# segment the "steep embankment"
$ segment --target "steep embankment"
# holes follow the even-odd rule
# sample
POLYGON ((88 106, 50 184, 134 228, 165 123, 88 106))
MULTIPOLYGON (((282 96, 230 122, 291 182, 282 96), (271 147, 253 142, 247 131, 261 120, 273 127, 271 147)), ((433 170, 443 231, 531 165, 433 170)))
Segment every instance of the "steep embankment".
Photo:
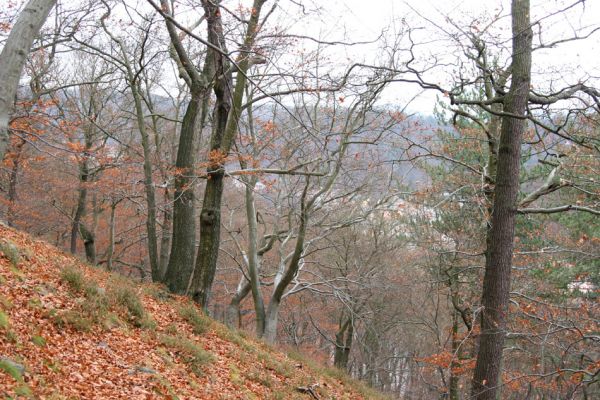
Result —
POLYGON ((234 332, 200 314, 197 309, 184 298, 170 295, 156 285, 140 284, 89 266, 42 241, 36 240, 23 233, 0 226, 0 395, 4 398, 69 399, 364 399, 379 397, 334 370, 321 368, 308 361, 290 357, 261 343, 234 332))

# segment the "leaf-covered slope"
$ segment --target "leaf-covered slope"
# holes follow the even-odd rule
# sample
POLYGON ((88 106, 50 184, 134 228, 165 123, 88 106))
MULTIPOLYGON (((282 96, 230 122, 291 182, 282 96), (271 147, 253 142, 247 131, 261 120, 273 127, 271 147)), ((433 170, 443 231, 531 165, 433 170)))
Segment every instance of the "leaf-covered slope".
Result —
POLYGON ((170 295, 155 285, 143 285, 89 266, 48 244, 0 225, 0 395, 4 398, 65 399, 277 399, 364 399, 379 397, 333 370, 318 367, 309 361, 294 359, 261 343, 234 332, 200 314, 197 309, 184 298, 170 295), (309 389, 302 393, 298 388, 309 389))

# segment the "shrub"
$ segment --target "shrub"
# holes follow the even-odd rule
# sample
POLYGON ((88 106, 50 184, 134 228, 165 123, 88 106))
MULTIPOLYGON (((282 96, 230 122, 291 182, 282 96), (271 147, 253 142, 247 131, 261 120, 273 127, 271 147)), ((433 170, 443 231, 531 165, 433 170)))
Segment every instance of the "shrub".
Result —
POLYGON ((182 354, 182 360, 189 365, 193 373, 199 376, 203 374, 203 368, 205 365, 214 361, 214 356, 210 353, 206 351, 197 343, 181 336, 160 335, 159 339, 162 344, 179 352, 182 354))
POLYGON ((31 339, 31 340, 36 346, 43 347, 46 345, 46 341, 45 338, 39 335, 33 335, 31 339))
POLYGON ((75 292, 83 292, 85 284, 85 279, 81 271, 76 268, 72 267, 65 267, 61 272, 60 276, 61 280, 67 283, 70 288, 75 292))
POLYGON ((4 240, 0 240, 0 250, 4 255, 11 263, 15 268, 20 261, 20 252, 17 246, 12 242, 6 239, 2 239, 4 240))
POLYGON ((211 323, 210 319, 199 313, 195 306, 191 305, 187 305, 179 309, 179 313, 192 327, 194 333, 200 335, 206 333, 210 327, 211 323))
POLYGON ((0 310, 0 329, 7 329, 10 327, 10 323, 8 315, 4 312, 5 311, 0 310))
POLYGON ((157 325, 146 312, 141 300, 135 291, 124 283, 117 283, 116 285, 112 285, 108 296, 118 305, 124 307, 127 311, 131 321, 134 326, 145 328, 153 328, 157 325))

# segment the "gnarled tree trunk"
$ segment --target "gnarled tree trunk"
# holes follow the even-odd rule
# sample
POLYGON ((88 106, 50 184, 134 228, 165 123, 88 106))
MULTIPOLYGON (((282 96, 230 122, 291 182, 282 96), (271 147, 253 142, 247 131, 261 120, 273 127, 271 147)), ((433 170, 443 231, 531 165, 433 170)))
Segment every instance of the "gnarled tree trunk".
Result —
MULTIPOLYGON (((192 298, 198 302, 206 311, 216 270, 220 241, 221 204, 224 185, 224 158, 228 155, 238 133, 238 126, 242 110, 242 103, 247 81, 246 74, 250 65, 248 54, 254 45, 261 9, 266 0, 254 0, 253 11, 249 20, 244 42, 241 49, 242 56, 237 63, 238 70, 233 95, 231 94, 232 80, 230 69, 226 58, 223 54, 212 49, 217 77, 214 88, 217 99, 215 109, 214 126, 211 139, 210 155, 213 159, 207 171, 208 175, 202 210, 200 216, 200 241, 194 274, 191 287, 192 298)), ((222 50, 226 51, 223 29, 218 2, 204 1, 204 7, 207 15, 208 33, 208 41, 222 50)))

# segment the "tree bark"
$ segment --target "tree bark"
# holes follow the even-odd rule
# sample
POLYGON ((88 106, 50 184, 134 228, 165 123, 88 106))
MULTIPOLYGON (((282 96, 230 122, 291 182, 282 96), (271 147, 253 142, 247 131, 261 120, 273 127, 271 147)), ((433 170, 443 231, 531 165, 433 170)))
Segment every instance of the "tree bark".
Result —
POLYGON ((168 205, 172 200, 168 187, 165 190, 164 198, 166 203, 163 212, 163 217, 161 237, 160 248, 159 266, 160 274, 160 281, 164 281, 165 275, 166 275, 169 258, 169 251, 171 242, 172 212, 168 205))
POLYGON ((256 330, 257 335, 260 339, 264 331, 265 323, 265 312, 264 303, 261 290, 261 286, 259 274, 260 261, 257 247, 258 235, 256 211, 254 197, 254 189, 257 181, 257 177, 251 177, 249 182, 247 182, 245 193, 246 199, 246 213, 248 224, 249 238, 248 247, 248 263, 252 295, 254 303, 255 312, 256 330))
POLYGON ((24 146, 26 143, 25 139, 21 139, 17 144, 14 153, 9 181, 8 200, 9 201, 7 213, 7 225, 13 227, 15 222, 15 207, 17 199, 17 189, 18 179, 20 167, 21 158, 23 151, 24 146))
MULTIPOLYGON (((486 253, 486 263, 482 297, 481 330, 477 360, 472 383, 472 398, 479 400, 492 400, 497 398, 501 371, 502 354, 505 339, 512 263, 515 221, 519 181, 521 142, 525 126, 524 120, 519 118, 503 116, 498 156, 497 171, 489 246, 486 253)), ((511 68, 512 78, 510 89, 504 101, 504 112, 519 116, 525 116, 531 76, 532 33, 530 22, 530 9, 529 0, 512 0, 513 59, 511 68)))
POLYGON ((128 78, 131 91, 134 99, 138 128, 141 138, 143 153, 143 159, 144 185, 146 197, 147 209, 146 225, 147 231, 147 240, 148 256, 151 269, 152 280, 155 282, 159 281, 161 277, 158 261, 158 254, 156 222, 157 215, 156 210, 156 199, 153 178, 153 171, 149 138, 144 119, 144 111, 140 91, 139 80, 134 78, 133 73, 128 67, 128 78))
POLYGON ((202 99, 202 91, 193 87, 190 101, 187 106, 181 128, 176 163, 176 174, 174 187, 173 224, 171 248, 167 270, 164 278, 164 282, 172 292, 180 294, 186 293, 193 270, 194 260, 196 229, 194 221, 194 194, 192 186, 193 182, 193 166, 195 159, 193 152, 194 136, 197 118, 200 111, 202 99))
POLYGON ((351 316, 345 317, 343 314, 339 322, 338 330, 335 335, 334 366, 347 372, 350 352, 353 340, 354 329, 351 316))
POLYGON ((250 282, 246 280, 245 276, 242 276, 235 294, 232 298, 230 302, 227 307, 225 318, 226 325, 230 328, 241 328, 241 318, 240 305, 242 301, 250 292, 251 287, 250 282))
POLYGON ((97 264, 96 263, 96 258, 95 237, 94 232, 90 230, 84 225, 80 223, 80 231, 84 244, 84 248, 87 262, 93 265, 97 264))
POLYGON ((264 333, 263 337, 267 342, 271 344, 275 343, 277 335, 278 320, 278 316, 280 305, 280 300, 276 299, 272 299, 269 303, 266 314, 265 323, 264 333))
MULTIPOLYGON (((214 87, 215 94, 217 98, 215 109, 214 127, 211 138, 210 156, 214 158, 207 171, 208 177, 200 219, 200 242, 194 275, 191 287, 193 299, 198 302, 206 311, 216 270, 220 241, 221 206, 224 183, 224 162, 237 136, 242 107, 242 103, 247 81, 246 75, 250 64, 248 55, 254 45, 261 9, 266 0, 255 0, 241 51, 242 55, 237 64, 238 68, 234 92, 231 96, 232 79, 227 60, 221 52, 209 49, 212 54, 217 78, 214 87)), ((208 28, 208 41, 222 50, 226 50, 219 4, 204 0, 203 4, 206 11, 208 28)))
POLYGON ((116 217, 115 219, 116 212, 116 208, 120 201, 112 201, 110 208, 109 231, 109 240, 107 252, 107 270, 112 272, 113 268, 113 261, 115 245, 115 233, 116 217))
MULTIPOLYGON (((175 26, 169 19, 165 18, 166 25, 172 44, 171 53, 178 66, 181 76, 186 82, 190 90, 191 98, 186 109, 181 128, 176 161, 176 175, 174 187, 174 195, 171 249, 164 282, 172 292, 185 295, 188 291, 194 269, 194 260, 196 232, 193 184, 194 180, 194 165, 196 158, 194 152, 196 132, 202 129, 207 114, 208 102, 212 85, 213 74, 211 55, 209 50, 201 74, 194 66, 181 42, 175 26), (200 129, 197 128, 199 114, 200 116, 200 129)), ((161 6, 167 14, 171 14, 169 2, 165 0, 161 0, 161 6)))
MULTIPOLYGON (((80 164, 80 181, 78 191, 78 199, 74 216, 72 221, 70 243, 70 252, 75 255, 77 251, 77 239, 81 230, 82 220, 86 214, 87 196, 87 186, 90 177, 90 173, 88 163, 88 155, 84 153, 83 158, 80 164)), ((91 148, 91 144, 86 146, 86 153, 91 148)))
POLYGON ((0 55, 0 161, 3 160, 8 144, 8 127, 10 115, 12 111, 19 81, 25 62, 33 41, 44 23, 50 11, 55 4, 57 0, 30 0, 21 13, 12 29, 0 55))

